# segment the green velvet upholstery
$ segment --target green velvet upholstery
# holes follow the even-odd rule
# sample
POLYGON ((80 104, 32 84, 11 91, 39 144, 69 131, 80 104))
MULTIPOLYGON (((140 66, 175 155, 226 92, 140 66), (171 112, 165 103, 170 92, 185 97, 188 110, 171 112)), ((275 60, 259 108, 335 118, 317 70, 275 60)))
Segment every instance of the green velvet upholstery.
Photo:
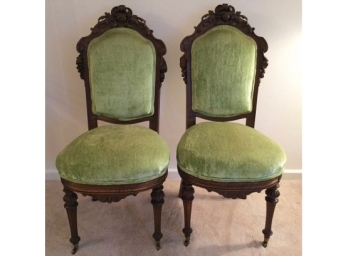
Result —
POLYGON ((153 130, 141 126, 133 125, 106 125, 88 131, 78 137, 59 153, 56 160, 56 166, 59 172, 60 177, 72 182, 84 184, 108 185, 127 184, 131 184, 149 181, 161 176, 166 172, 169 161, 169 151, 167 143, 153 130))
POLYGON ((182 170, 191 175, 202 179, 221 182, 255 182, 267 180, 279 176, 283 171, 283 167, 286 160, 286 155, 279 145, 258 131, 245 125, 235 123, 211 122, 204 122, 193 126, 186 130, 179 143, 177 149, 177 161, 178 165, 182 170))
POLYGON ((107 31, 99 37, 92 40, 89 45, 87 53, 88 57, 89 73, 92 103, 92 111, 94 114, 121 120, 130 120, 150 116, 154 113, 154 96, 156 65, 156 53, 153 44, 134 30, 126 28, 115 28, 107 31))
POLYGON ((194 40, 191 50, 192 103, 192 110, 213 117, 229 117, 240 114, 250 113, 252 110, 252 98, 256 72, 257 50, 257 46, 254 40, 232 26, 226 25, 220 25, 206 32, 206 33, 194 40))

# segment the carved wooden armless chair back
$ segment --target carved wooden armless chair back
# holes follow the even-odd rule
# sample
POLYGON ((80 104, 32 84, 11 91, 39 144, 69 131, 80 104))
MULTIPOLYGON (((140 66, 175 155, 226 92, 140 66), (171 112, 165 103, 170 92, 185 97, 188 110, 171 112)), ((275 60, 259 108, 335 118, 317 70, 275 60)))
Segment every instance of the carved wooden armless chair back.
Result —
POLYGON ((98 23, 91 29, 91 34, 80 39, 77 45, 77 50, 80 54, 77 59, 77 68, 85 84, 87 105, 88 126, 89 130, 74 140, 59 153, 56 160, 56 164, 64 189, 65 194, 64 199, 70 225, 71 235, 70 241, 74 246, 72 253, 76 252, 80 240, 77 229, 76 209, 78 204, 76 192, 102 202, 117 202, 130 195, 136 195, 140 192, 152 189, 151 195, 154 212, 155 231, 153 235, 159 250, 161 235, 161 207, 164 202, 163 183, 167 175, 167 168, 169 161, 169 151, 167 143, 158 135, 159 127, 160 91, 166 69, 166 63, 163 57, 167 51, 163 42, 155 38, 143 19, 132 14, 132 10, 122 5, 114 8, 108 13, 98 19, 98 23), (131 124, 149 121, 149 128, 131 124), (98 119, 112 124, 98 127, 98 119))
POLYGON ((198 186, 232 199, 245 199, 248 194, 266 189, 267 213, 263 244, 265 248, 272 233, 271 226, 274 209, 278 199, 279 193, 278 188, 286 158, 285 154, 281 147, 271 139, 254 129, 258 89, 260 80, 264 76, 267 60, 264 55, 268 48, 265 39, 256 35, 248 23, 246 17, 229 5, 223 4, 216 7, 215 12, 211 11, 203 17, 192 35, 185 37, 181 43, 181 49, 184 53, 180 60, 180 64, 187 90, 186 130, 177 147, 177 161, 179 173, 182 179, 179 195, 183 199, 184 208, 185 226, 183 230, 186 238, 185 245, 189 244, 191 230, 190 221, 194 189, 192 185, 198 186), (242 119, 246 118, 246 125, 227 121, 242 119), (196 124, 196 117, 202 118, 210 121, 196 124))

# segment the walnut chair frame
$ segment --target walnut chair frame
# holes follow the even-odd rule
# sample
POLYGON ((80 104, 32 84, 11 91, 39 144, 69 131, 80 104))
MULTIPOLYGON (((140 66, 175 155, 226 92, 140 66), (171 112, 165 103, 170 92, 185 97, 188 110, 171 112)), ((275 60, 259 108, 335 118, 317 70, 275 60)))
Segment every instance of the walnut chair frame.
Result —
MULTIPOLYGON (((147 27, 145 20, 133 14, 130 8, 121 5, 113 8, 110 13, 106 13, 98 19, 98 23, 91 29, 91 34, 80 39, 76 48, 79 54, 76 61, 78 71, 85 84, 87 109, 88 129, 91 130, 98 127, 98 120, 114 124, 131 124, 145 121, 149 121, 149 128, 159 133, 160 88, 165 76, 167 69, 166 63, 163 57, 166 53, 166 46, 162 41, 154 37, 151 30, 147 27), (92 112, 92 104, 88 62, 87 61, 87 51, 89 43, 95 38, 99 37, 107 30, 119 27, 125 27, 136 31, 142 36, 152 42, 156 53, 154 112, 152 116, 127 121, 96 115, 92 112)), ((119 201, 130 195, 136 195, 140 192, 152 189, 151 197, 151 201, 154 211, 154 230, 153 237, 156 241, 156 246, 159 251, 160 247, 160 240, 163 236, 161 232, 161 210, 164 200, 163 183, 168 175, 167 170, 164 175, 153 180, 141 183, 132 184, 110 185, 94 185, 74 183, 61 178, 65 193, 64 200, 70 226, 71 236, 70 241, 73 245, 73 255, 77 250, 80 239, 77 229, 77 192, 85 196, 90 196, 96 201, 111 203, 119 201)))
MULTIPOLYGON (((254 30, 248 23, 248 19, 239 12, 236 12, 234 7, 226 4, 216 6, 215 11, 209 11, 209 13, 203 16, 200 23, 196 26, 193 34, 184 38, 181 43, 180 48, 184 53, 180 59, 180 63, 183 79, 186 84, 186 129, 196 125, 196 118, 198 117, 206 120, 223 122, 236 120, 245 118, 247 126, 254 128, 257 102, 258 88, 261 80, 264 76, 266 67, 268 66, 268 61, 263 54, 268 50, 267 41, 263 38, 255 35, 254 30), (229 117, 212 117, 192 110, 192 92, 191 69, 191 48, 194 41, 209 30, 220 25, 228 25, 236 28, 254 40, 257 45, 257 57, 255 81, 253 95, 252 110, 250 113, 229 117)), ((188 246, 190 240, 190 236, 192 232, 191 224, 191 216, 192 202, 194 198, 194 190, 193 185, 203 188, 210 192, 213 191, 227 198, 238 199, 246 199, 247 195, 266 189, 266 199, 267 204, 265 229, 263 229, 264 239, 262 244, 265 248, 272 233, 271 228, 274 210, 280 194, 278 190, 281 175, 277 177, 264 181, 256 182, 220 182, 201 179, 186 173, 178 165, 178 171, 181 178, 181 183, 179 193, 179 197, 183 200, 184 210, 184 227, 183 232, 185 236, 184 246, 188 246)))

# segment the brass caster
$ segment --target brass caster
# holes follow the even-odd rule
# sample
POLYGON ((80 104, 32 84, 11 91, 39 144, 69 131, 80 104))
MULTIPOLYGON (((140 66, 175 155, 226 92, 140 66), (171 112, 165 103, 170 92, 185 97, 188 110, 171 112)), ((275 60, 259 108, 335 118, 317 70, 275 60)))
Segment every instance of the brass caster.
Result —
POLYGON ((264 242, 262 244, 263 247, 266 248, 268 244, 269 238, 264 238, 264 242))
POLYGON ((190 241, 190 237, 185 237, 184 246, 187 247, 188 246, 190 241))
POLYGON ((70 252, 73 254, 75 254, 77 252, 78 248, 78 244, 74 244, 73 247, 72 251, 70 252))
POLYGON ((159 250, 161 249, 160 241, 156 241, 156 249, 159 250))

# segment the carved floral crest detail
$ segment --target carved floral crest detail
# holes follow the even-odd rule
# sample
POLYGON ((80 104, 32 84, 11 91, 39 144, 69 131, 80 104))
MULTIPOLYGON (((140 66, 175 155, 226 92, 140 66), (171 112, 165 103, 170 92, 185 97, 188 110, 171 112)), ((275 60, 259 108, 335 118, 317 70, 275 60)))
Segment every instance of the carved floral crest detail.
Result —
POLYGON ((149 29, 146 25, 146 24, 145 20, 137 16, 132 14, 132 10, 129 8, 124 6, 124 5, 114 7, 111 11, 111 14, 106 12, 104 16, 99 17, 98 22, 98 24, 93 28, 91 28, 92 33, 98 33, 100 29, 101 29, 106 25, 113 27, 129 27, 138 26, 143 29, 146 34, 148 35, 152 33, 152 30, 149 29))
MULTIPOLYGON (((248 31, 252 32, 254 29, 253 27, 252 29, 248 23, 248 18, 243 15, 241 15, 241 12, 235 12, 235 8, 233 6, 225 4, 221 4, 223 5, 219 5, 215 8, 215 12, 209 10, 208 14, 207 14, 202 17, 202 21, 206 20, 207 22, 212 23, 216 25, 220 25, 227 24, 235 25, 238 23, 242 24, 247 27, 248 31)), ((206 26, 206 22, 204 22, 200 24, 202 26, 206 26)), ((198 27, 196 28, 200 29, 199 25, 198 27)))

